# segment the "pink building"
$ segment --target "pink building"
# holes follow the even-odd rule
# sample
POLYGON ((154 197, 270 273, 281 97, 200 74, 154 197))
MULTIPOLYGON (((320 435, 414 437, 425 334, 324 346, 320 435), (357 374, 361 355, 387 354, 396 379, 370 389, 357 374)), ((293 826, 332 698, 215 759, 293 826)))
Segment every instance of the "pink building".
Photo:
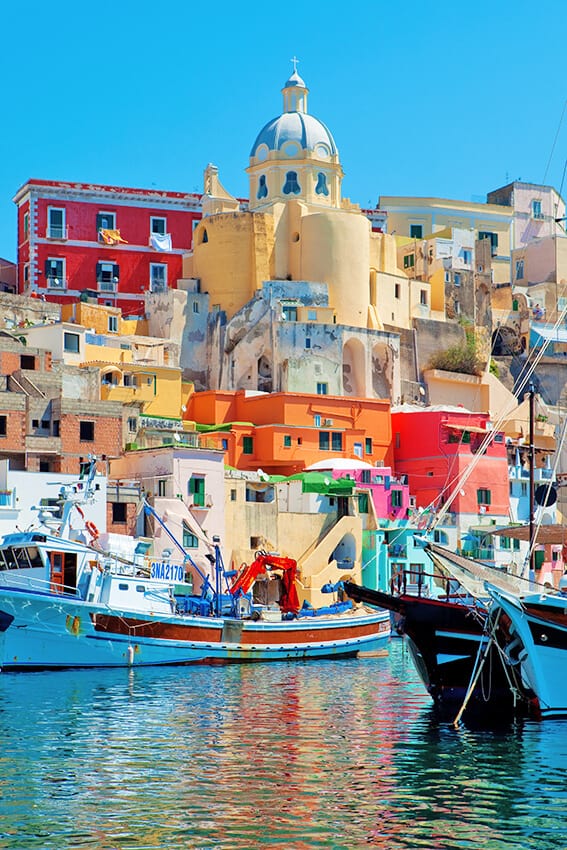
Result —
POLYGON ((391 468, 387 466, 374 466, 363 461, 337 458, 322 460, 308 467, 305 471, 328 471, 331 477, 335 479, 347 476, 353 479, 359 492, 359 507, 361 514, 369 511, 361 509, 365 504, 363 497, 366 493, 373 504, 377 519, 387 519, 393 521, 407 519, 410 505, 409 487, 406 475, 394 475, 391 468))

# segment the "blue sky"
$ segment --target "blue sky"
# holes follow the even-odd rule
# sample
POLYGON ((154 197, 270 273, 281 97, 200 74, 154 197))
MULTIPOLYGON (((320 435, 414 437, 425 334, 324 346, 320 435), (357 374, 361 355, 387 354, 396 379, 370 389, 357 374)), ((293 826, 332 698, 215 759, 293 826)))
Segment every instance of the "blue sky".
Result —
POLYGON ((248 194, 245 170, 251 146, 262 125, 281 112, 281 89, 291 70, 290 57, 299 57, 298 70, 310 89, 309 111, 327 124, 336 139, 344 171, 343 194, 363 206, 375 206, 380 195, 433 196, 482 201, 488 192, 515 179, 548 183, 560 190, 567 156, 567 113, 561 122, 566 97, 565 70, 566 0, 495 0, 386 3, 382 2, 291 4, 169 1, 165 4, 126 1, 114 4, 12 2, 1 14, 0 251, 0 257, 16 260, 16 209, 11 198, 28 177, 186 191, 201 191, 205 166, 213 161, 227 190, 240 197, 248 194))

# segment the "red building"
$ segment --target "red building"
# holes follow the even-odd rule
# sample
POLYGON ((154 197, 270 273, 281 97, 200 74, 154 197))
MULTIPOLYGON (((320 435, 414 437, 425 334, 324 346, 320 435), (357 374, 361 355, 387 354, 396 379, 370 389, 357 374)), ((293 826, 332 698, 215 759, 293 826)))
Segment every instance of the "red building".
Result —
POLYGON ((156 291, 173 286, 182 275, 182 256, 191 248, 194 223, 201 218, 200 195, 194 194, 30 179, 17 193, 14 200, 18 207, 18 292, 62 303, 90 298, 102 304, 121 307, 124 316, 141 315, 145 310, 143 295, 148 290, 156 291))
POLYGON ((488 414, 458 411, 454 408, 414 408, 416 409, 392 411, 392 430, 396 473, 407 475, 411 494, 415 497, 417 508, 441 508, 456 490, 456 495, 450 506, 450 511, 462 517, 499 518, 506 520, 510 511, 508 465, 504 432, 491 432, 488 414), (468 476, 465 482, 462 476, 466 471, 468 476))

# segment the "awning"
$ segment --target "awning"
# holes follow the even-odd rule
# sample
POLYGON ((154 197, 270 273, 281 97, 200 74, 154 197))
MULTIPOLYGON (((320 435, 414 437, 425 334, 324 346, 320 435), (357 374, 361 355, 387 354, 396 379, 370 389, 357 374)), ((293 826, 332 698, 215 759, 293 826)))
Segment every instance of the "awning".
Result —
POLYGON ((302 492, 307 493, 317 493, 321 495, 334 496, 351 496, 357 483, 352 479, 346 477, 335 479, 328 473, 311 471, 313 472, 308 472, 298 473, 283 480, 285 481, 298 480, 302 480, 302 492))
MULTIPOLYGON (((534 533, 536 533, 536 538, 535 542, 538 544, 562 544, 567 542, 567 526, 556 524, 551 525, 542 525, 538 528, 534 524, 534 533)), ((530 530, 528 525, 522 525, 520 526, 510 526, 501 528, 485 529, 483 527, 483 532, 487 534, 503 536, 528 542, 530 530)))
POLYGON ((488 429, 470 425, 455 424, 447 422, 443 422, 444 427, 464 432, 478 433, 482 434, 486 434, 490 433, 488 429))

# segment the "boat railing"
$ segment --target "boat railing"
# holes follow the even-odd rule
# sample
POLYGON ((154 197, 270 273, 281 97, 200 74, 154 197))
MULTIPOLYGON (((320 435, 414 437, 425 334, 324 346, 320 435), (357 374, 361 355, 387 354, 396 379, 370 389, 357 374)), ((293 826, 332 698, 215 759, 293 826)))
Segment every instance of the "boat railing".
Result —
POLYGON ((26 590, 52 595, 69 596, 76 598, 78 594, 77 588, 70 586, 61 584, 56 584, 48 580, 37 577, 26 575, 19 575, 17 570, 11 570, 2 572, 2 579, 0 586, 12 588, 23 591, 26 590))
POLYGON ((459 580, 442 574, 412 569, 401 569, 392 576, 390 583, 390 591, 392 595, 397 596, 409 594, 422 598, 432 598, 470 605, 471 601, 470 592, 463 586, 459 580))

